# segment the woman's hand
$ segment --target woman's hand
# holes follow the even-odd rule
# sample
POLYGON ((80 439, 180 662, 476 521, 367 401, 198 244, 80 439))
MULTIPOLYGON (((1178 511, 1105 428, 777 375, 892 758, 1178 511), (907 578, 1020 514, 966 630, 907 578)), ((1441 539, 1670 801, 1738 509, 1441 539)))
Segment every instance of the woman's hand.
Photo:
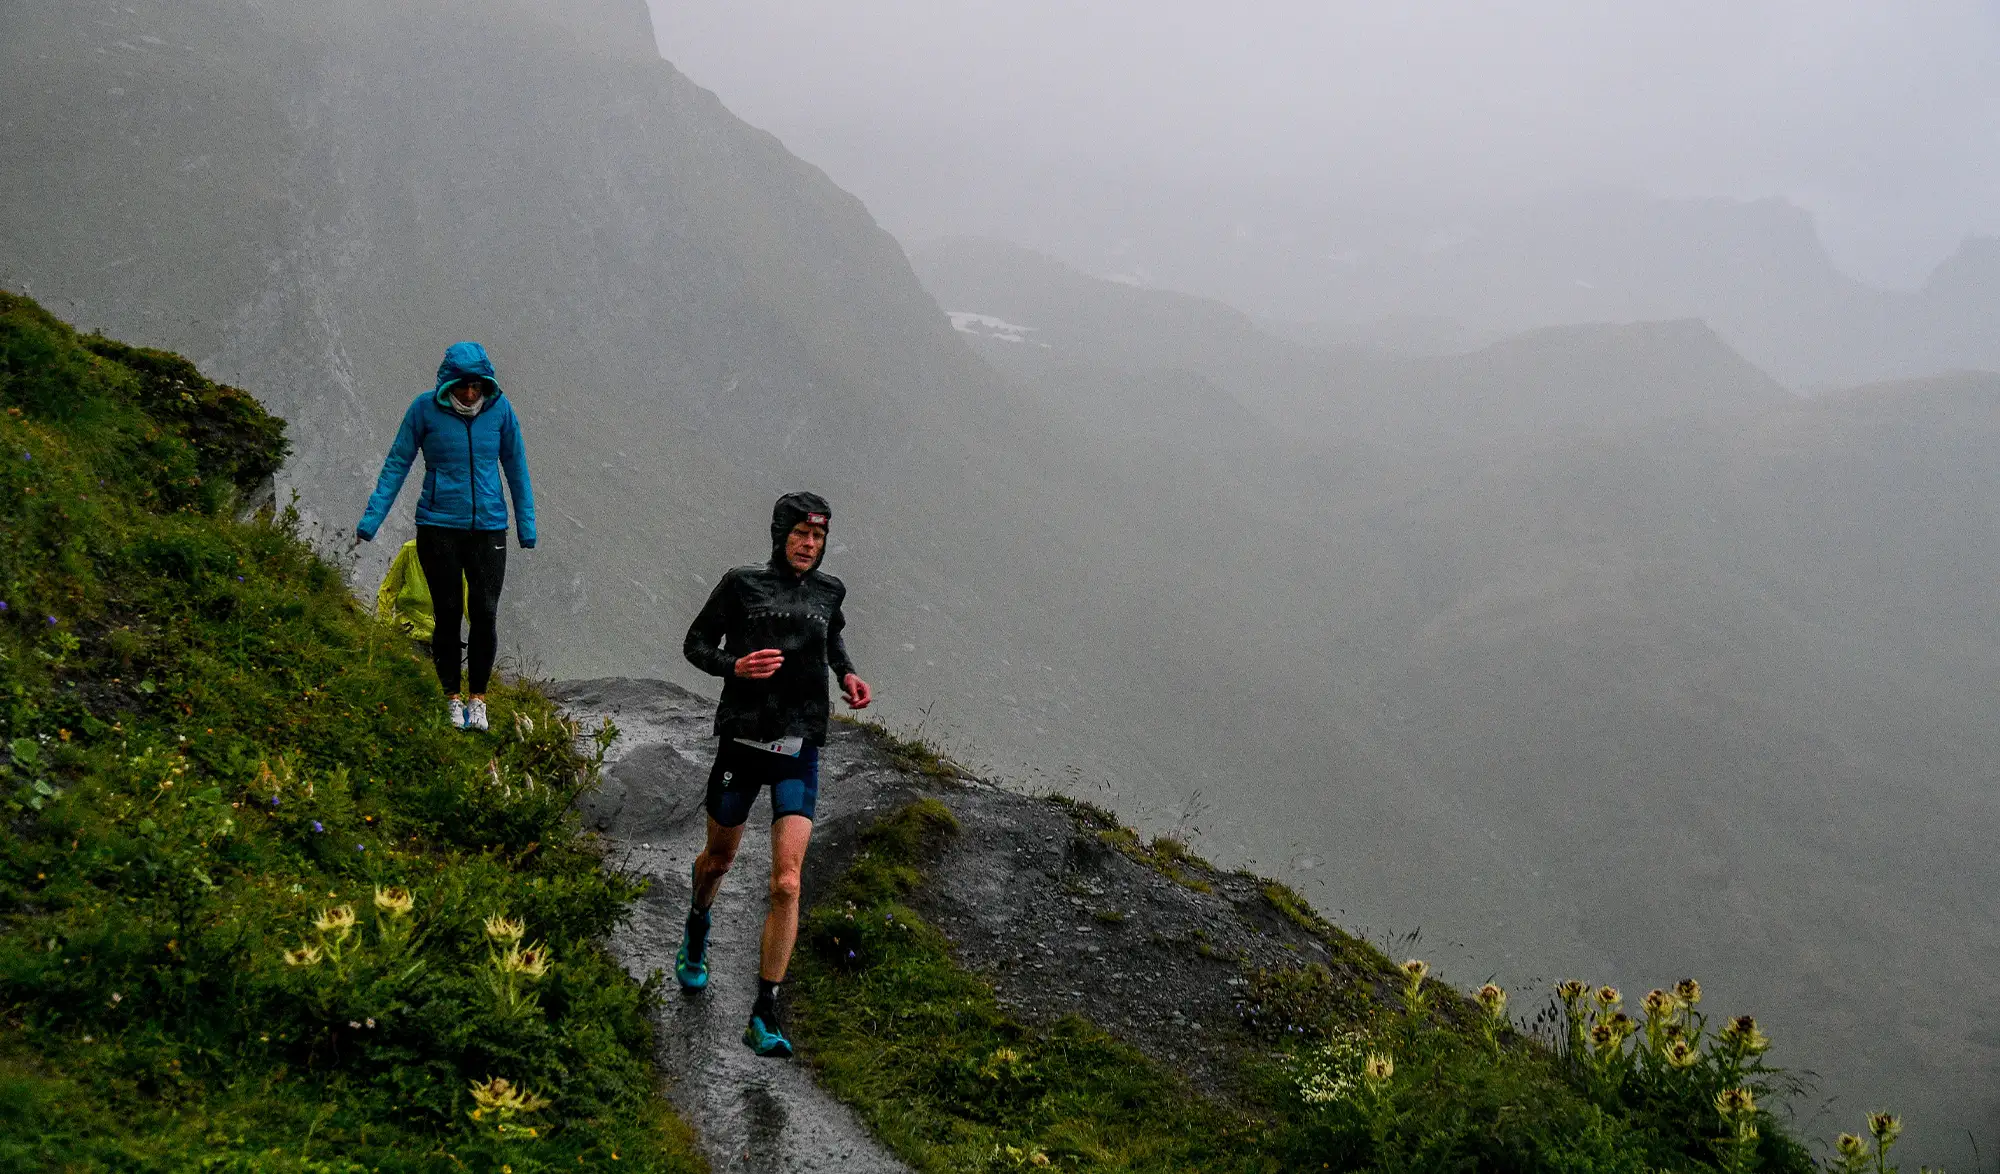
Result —
POLYGON ((857 674, 849 673, 842 678, 841 685, 844 697, 850 708, 858 710, 866 708, 872 700, 872 688, 857 674))
POLYGON ((782 651, 776 649, 761 649, 738 659, 734 667, 734 673, 737 677, 752 680, 762 680, 773 676, 781 667, 784 659, 782 651))

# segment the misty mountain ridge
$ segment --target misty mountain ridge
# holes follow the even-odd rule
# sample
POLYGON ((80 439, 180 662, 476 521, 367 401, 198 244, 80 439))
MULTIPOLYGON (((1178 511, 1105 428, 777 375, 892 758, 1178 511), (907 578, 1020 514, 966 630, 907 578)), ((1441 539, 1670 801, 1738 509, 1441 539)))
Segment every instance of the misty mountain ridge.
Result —
POLYGON ((1963 368, 2000 369, 2000 299, 1990 282, 1967 288, 1948 276, 1986 253, 1984 238, 1968 238, 1919 291, 1881 290, 1850 277, 1832 261, 1807 212, 1786 200, 1669 199, 1623 191, 1575 192, 1448 216, 1432 211, 1326 210, 1299 191, 1165 193, 1155 204, 1117 219, 1088 202, 1116 200, 1111 192, 1090 192, 1074 216, 1084 232, 1024 219, 1007 234, 1089 271, 1220 298, 1306 341, 1351 341, 1401 354, 1469 348, 1540 326, 1700 317, 1754 363, 1794 389, 1816 389, 1963 368))
POLYGON ((1267 420, 1271 428, 1308 447, 1365 445, 1400 450, 1477 444, 1555 430, 1611 428, 1690 412, 1766 410, 1790 401, 1789 393, 1738 355, 1703 323, 1691 320, 1547 327, 1460 354, 1403 358, 1362 348, 1313 348, 1266 331, 1238 310, 1216 301, 1091 277, 1043 255, 1002 242, 962 238, 933 242, 912 251, 912 262, 935 297, 990 358, 1006 368, 1038 372, 1063 363, 1112 368, 1129 375, 1173 369, 1200 375, 1267 420), (1019 355, 984 343, 1033 343, 1019 355))
MULTIPOLYGON (((763 557, 767 502, 805 484, 834 499, 832 568, 850 583, 850 641, 897 721, 929 720, 953 745, 1195 837, 1225 862, 1313 861, 1290 879, 1362 928, 1423 927, 1455 971, 1490 967, 1519 984, 1563 975, 1698 973, 1721 1001, 1767 1012, 1787 1064, 1822 1070, 1843 1108, 1905 1106, 1912 1142, 1991 1128, 2000 1050, 1935 974, 2000 966, 1995 914, 1967 896, 1994 888, 1990 697, 2000 688, 2000 649, 1990 625, 2000 384, 1975 374, 1798 401, 1766 376, 1737 335, 1666 304, 1630 326, 1561 326, 1427 358, 1303 345, 1216 301, 1096 279, 1011 246, 951 241, 905 253, 856 200, 632 41, 637 4, 369 0, 332 10, 227 0, 95 13, 43 0, 0 11, 0 151, 38 164, 0 174, 0 273, 74 320, 189 352, 295 421, 291 483, 331 537, 351 526, 401 412, 454 338, 486 341, 527 430, 544 538, 510 570, 501 633, 530 669, 693 679, 679 637, 721 568, 763 557), (1020 343, 955 330, 951 310, 1017 327, 1020 343)), ((1851 290, 1817 273, 1786 214, 1764 209, 1785 280, 1842 306, 1851 290)), ((407 504, 355 574, 365 589, 407 527, 407 504)), ((1985 288, 1976 249, 1938 298, 1985 288)), ((1629 244, 1657 268, 1677 264, 1671 242, 1629 244)), ((1435 253, 1501 258, 1521 252, 1467 241, 1435 253)))

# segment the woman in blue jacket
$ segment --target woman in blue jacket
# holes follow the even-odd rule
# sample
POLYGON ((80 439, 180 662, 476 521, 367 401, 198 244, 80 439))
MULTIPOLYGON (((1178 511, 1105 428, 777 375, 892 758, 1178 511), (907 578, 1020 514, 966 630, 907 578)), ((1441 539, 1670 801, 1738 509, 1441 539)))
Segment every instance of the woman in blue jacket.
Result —
POLYGON ((448 348, 433 389, 416 397, 407 410, 356 533, 357 541, 371 541, 383 523, 420 450, 426 465, 416 512, 418 558, 433 595, 436 626, 431 648, 439 683, 449 695, 448 712, 454 727, 488 730, 485 695, 497 649, 496 612, 505 572, 508 506, 499 486, 503 470, 510 490, 521 548, 537 545, 533 497, 518 419, 498 384, 491 361, 480 343, 459 341, 448 348), (467 649, 470 703, 461 696, 461 622, 470 611, 470 634, 467 649), (464 594, 452 587, 464 582, 464 594))

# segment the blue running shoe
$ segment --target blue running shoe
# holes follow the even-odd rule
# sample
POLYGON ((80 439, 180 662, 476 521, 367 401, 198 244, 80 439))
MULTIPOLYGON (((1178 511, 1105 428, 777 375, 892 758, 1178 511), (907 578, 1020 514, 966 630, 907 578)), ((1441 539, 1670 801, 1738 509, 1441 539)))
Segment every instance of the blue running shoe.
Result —
POLYGON ((689 961, 688 948, 684 942, 677 952, 675 964, 675 977, 683 992, 691 994, 704 990, 708 982, 708 966, 704 960, 689 961))
POLYGON ((676 957, 675 972, 676 978, 683 992, 691 994, 704 989, 708 982, 708 968, 706 962, 706 944, 712 920, 710 911, 690 908, 684 927, 684 938, 676 957))
POLYGON ((793 1047, 773 1015, 768 1022, 763 1015, 752 1014, 745 1029, 742 1042, 759 1057, 786 1059, 793 1057, 793 1047))

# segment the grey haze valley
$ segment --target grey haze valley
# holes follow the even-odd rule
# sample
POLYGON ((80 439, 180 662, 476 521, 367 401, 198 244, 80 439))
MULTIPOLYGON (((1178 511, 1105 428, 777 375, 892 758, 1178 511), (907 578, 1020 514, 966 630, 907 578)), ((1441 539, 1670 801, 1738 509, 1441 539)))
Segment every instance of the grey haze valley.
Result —
MULTIPOLYGON (((1953 1161, 2000 1141, 2000 1030, 1973 981, 2000 970, 2000 721, 2000 374, 2000 245, 1973 239, 1916 291, 1889 294, 1838 275, 1789 206, 1611 197, 1494 216, 1476 248, 1374 260, 1304 294, 1281 246, 1221 273, 1210 256, 1153 267, 1241 305, 1111 278, 1114 262, 970 234, 893 238, 858 199, 661 59, 642 0, 195 0, 134 4, 14 0, 0 26, 0 280, 85 327, 184 352, 293 421, 288 486, 330 535, 352 527, 399 415, 451 339, 478 338, 495 353, 533 449, 543 540, 513 566, 501 625, 517 665, 553 677, 658 676, 705 688, 679 658, 682 635, 720 569, 759 557, 767 503, 785 489, 814 487, 839 511, 828 564, 851 583, 849 642, 893 717, 1024 787, 1062 788, 1278 876, 1376 937, 1415 932, 1454 982, 1546 983, 1572 974, 1637 990, 1697 975, 1720 1006, 1755 1011, 1781 1043, 1775 1062, 1815 1072, 1834 1104, 1809 1137, 1887 1105, 1908 1119, 1907 1160, 1953 1161), (1570 275, 1617 252, 1628 286, 1585 291, 1570 275)), ((408 515, 353 570, 370 588, 408 515)))

